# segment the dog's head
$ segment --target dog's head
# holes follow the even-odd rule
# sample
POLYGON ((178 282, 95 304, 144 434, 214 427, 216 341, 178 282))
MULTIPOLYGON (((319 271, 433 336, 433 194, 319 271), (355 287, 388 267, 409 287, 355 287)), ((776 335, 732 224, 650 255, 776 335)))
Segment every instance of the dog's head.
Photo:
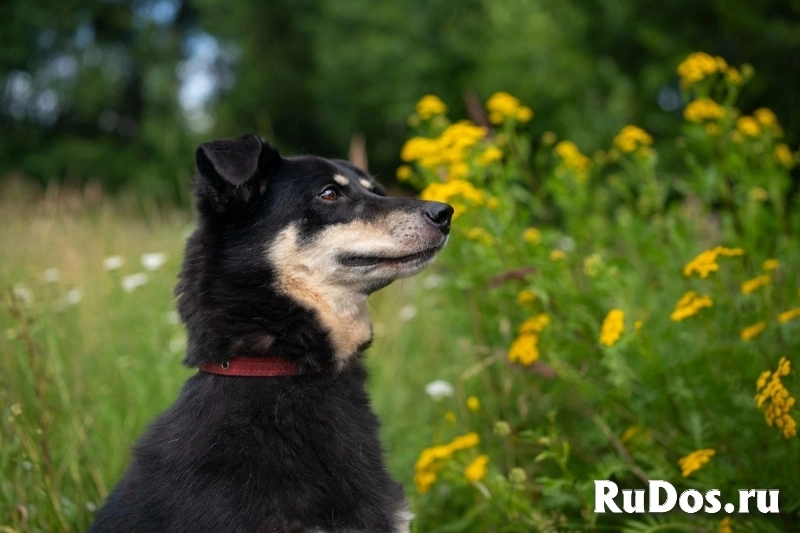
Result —
MULTIPOLYGON (((192 273, 193 255, 203 255, 205 268, 212 264, 220 284, 237 293, 242 289, 269 301, 261 301, 266 321, 285 321, 271 305, 280 305, 283 297, 305 309, 315 318, 327 336, 334 357, 342 362, 371 339, 365 297, 397 279, 413 275, 427 266, 447 241, 453 209, 447 204, 386 196, 385 190, 374 178, 345 161, 308 156, 283 158, 275 149, 254 134, 235 139, 214 141, 201 145, 195 154, 199 174, 195 185, 200 215, 199 227, 188 248, 179 293, 184 300, 192 273)), ((226 312, 238 314, 237 301, 248 308, 240 312, 256 313, 256 303, 238 293, 235 300, 223 303, 226 312)), ((194 272, 205 278, 210 272, 194 272)), ((276 329, 271 323, 264 330, 276 329)))

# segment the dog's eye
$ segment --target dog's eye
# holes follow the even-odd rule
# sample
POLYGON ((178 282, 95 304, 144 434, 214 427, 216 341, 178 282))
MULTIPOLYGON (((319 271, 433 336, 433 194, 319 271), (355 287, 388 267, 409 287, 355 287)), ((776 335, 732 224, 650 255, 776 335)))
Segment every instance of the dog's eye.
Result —
POLYGON ((327 187, 323 192, 318 195, 321 199, 329 201, 334 201, 338 200, 341 196, 337 190, 331 187, 327 187))

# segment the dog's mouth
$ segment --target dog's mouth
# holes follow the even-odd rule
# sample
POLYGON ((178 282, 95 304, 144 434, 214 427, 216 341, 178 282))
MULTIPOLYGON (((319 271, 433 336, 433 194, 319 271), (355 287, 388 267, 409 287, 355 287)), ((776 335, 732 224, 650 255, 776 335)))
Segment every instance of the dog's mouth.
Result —
POLYGON ((389 256, 365 255, 344 255, 339 257, 339 261, 343 266, 350 267, 387 266, 397 266, 415 263, 424 263, 432 259, 438 251, 442 248, 443 243, 429 248, 422 251, 407 255, 390 257, 389 256))

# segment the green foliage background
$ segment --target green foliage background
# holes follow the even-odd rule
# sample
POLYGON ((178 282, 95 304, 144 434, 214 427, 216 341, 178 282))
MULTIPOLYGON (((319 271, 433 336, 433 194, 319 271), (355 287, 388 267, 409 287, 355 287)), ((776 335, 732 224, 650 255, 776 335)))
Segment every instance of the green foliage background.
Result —
POLYGON ((800 47, 800 4, 797 0, 702 2, 679 0, 659 5, 621 0, 412 0, 408 2, 376 2, 365 0, 186 0, 44 1, 10 0, 0 5, 0 81, 4 90, 0 115, 0 176, 19 172, 42 181, 57 180, 77 184, 97 180, 113 191, 128 186, 159 198, 186 201, 192 149, 199 140, 256 131, 270 137, 286 152, 343 155, 354 132, 365 133, 373 173, 391 177, 406 130, 407 109, 424 93, 438 93, 455 112, 463 112, 465 93, 484 99, 495 90, 508 90, 535 108, 534 134, 549 129, 574 140, 588 153, 603 145, 626 123, 636 123, 658 135, 672 135, 681 105, 673 65, 690 51, 701 50, 724 56, 734 64, 752 63, 760 75, 741 104, 745 112, 768 103, 782 119, 790 146, 797 143, 800 112, 794 101, 800 70, 790 59, 800 47), (200 132, 190 129, 178 97, 182 87, 180 72, 197 53, 191 43, 200 36, 217 49, 207 66, 212 86, 202 107, 211 118, 211 127, 200 132), (119 126, 103 129, 97 122, 107 109, 119 117, 119 126), (12 91, 11 82, 21 76, 30 81, 24 99, 12 91), (56 110, 42 119, 38 106, 43 102, 57 98, 56 110))

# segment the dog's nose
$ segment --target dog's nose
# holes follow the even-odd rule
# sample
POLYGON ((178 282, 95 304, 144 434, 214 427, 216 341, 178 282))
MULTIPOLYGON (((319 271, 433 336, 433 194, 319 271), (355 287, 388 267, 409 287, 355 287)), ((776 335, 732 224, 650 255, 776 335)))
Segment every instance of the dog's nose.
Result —
POLYGON ((438 202, 426 202, 424 209, 424 213, 429 222, 440 230, 445 235, 449 234, 451 221, 454 210, 449 204, 438 202))

